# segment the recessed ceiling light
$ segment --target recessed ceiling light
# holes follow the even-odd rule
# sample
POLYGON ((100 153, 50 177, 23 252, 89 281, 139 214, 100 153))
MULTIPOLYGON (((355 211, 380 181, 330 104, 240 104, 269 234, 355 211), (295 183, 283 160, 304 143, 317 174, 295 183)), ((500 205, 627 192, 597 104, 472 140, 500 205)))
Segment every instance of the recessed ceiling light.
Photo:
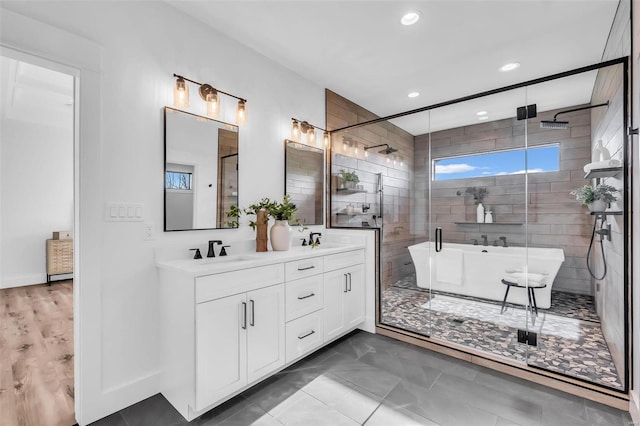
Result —
POLYGON ((489 113, 486 111, 478 111, 476 114, 476 115, 481 116, 487 115, 489 113))
POLYGON ((407 96, 410 98, 414 98, 419 96, 420 94, 419 92, 413 91, 415 92, 410 92, 407 96))
POLYGON ((499 68, 499 71, 504 72, 506 72, 514 70, 520 67, 520 63, 516 62, 511 62, 513 63, 508 63, 499 68))
POLYGON ((479 117, 479 120, 484 121, 482 120, 486 120, 490 117, 486 116, 483 116, 479 117))
POLYGON ((420 12, 416 11, 412 11, 407 13, 401 18, 401 23, 406 26, 412 25, 416 23, 420 18, 420 12))

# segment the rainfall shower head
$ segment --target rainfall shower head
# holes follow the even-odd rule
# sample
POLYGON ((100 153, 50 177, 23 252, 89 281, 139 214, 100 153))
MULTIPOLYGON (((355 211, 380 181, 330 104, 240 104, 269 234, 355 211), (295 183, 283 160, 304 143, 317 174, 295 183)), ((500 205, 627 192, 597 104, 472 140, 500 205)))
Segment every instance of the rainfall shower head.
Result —
POLYGON ((385 148, 379 151, 379 154, 388 155, 398 151, 399 150, 391 147, 387 144, 381 144, 379 145, 372 146, 366 147, 364 148, 365 152, 374 148, 385 147, 385 148))
POLYGON ((568 127, 569 122, 567 121, 558 121, 554 119, 553 121, 546 121, 544 120, 540 122, 540 128, 555 129, 567 129, 568 127))
POLYGON ((397 149, 390 147, 388 147, 384 149, 379 151, 380 154, 388 155, 398 151, 397 149))
POLYGON ((544 120, 540 122, 540 128, 555 129, 567 129, 569 122, 567 121, 558 121, 557 116, 562 114, 588 109, 604 106, 608 106, 610 101, 606 101, 608 102, 604 103, 577 108, 559 112, 555 114, 552 121, 544 120))

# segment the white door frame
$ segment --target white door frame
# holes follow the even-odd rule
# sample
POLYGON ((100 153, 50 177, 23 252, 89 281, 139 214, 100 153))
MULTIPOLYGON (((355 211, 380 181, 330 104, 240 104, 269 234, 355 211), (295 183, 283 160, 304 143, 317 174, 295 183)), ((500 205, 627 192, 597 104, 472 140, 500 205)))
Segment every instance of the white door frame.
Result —
POLYGON ((26 62, 74 75, 74 284, 74 367, 75 409, 76 419, 80 425, 85 425, 113 412, 114 406, 103 399, 102 378, 101 295, 102 205, 100 163, 100 96, 101 48, 92 42, 3 8, 0 14, 0 54, 26 62))

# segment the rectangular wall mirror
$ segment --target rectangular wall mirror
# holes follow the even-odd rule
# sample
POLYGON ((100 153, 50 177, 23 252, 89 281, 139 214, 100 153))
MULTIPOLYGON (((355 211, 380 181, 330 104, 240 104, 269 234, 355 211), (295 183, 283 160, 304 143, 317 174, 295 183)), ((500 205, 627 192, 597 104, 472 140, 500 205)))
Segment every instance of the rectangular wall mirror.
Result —
POLYGON ((296 217, 305 225, 323 225, 324 212, 323 208, 324 192, 324 150, 298 143, 290 140, 285 140, 285 194, 289 195, 297 208, 296 217))
POLYGON ((164 188, 165 209, 164 231, 176 231, 227 228, 225 212, 238 201, 238 127, 233 125, 165 106, 165 165, 164 188))

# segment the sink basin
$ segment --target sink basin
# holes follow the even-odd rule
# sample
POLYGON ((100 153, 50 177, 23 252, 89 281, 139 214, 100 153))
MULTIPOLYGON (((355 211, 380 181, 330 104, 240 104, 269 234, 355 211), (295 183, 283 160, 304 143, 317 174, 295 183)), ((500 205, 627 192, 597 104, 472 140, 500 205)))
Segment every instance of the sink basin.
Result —
POLYGON ((296 246, 295 249, 305 251, 318 251, 332 249, 339 248, 344 246, 344 244, 324 243, 322 243, 314 247, 310 246, 296 246))
POLYGON ((220 257, 220 256, 213 258, 207 258, 193 260, 198 264, 215 264, 226 263, 241 262, 255 260, 255 256, 243 255, 230 255, 228 256, 224 256, 220 257))

